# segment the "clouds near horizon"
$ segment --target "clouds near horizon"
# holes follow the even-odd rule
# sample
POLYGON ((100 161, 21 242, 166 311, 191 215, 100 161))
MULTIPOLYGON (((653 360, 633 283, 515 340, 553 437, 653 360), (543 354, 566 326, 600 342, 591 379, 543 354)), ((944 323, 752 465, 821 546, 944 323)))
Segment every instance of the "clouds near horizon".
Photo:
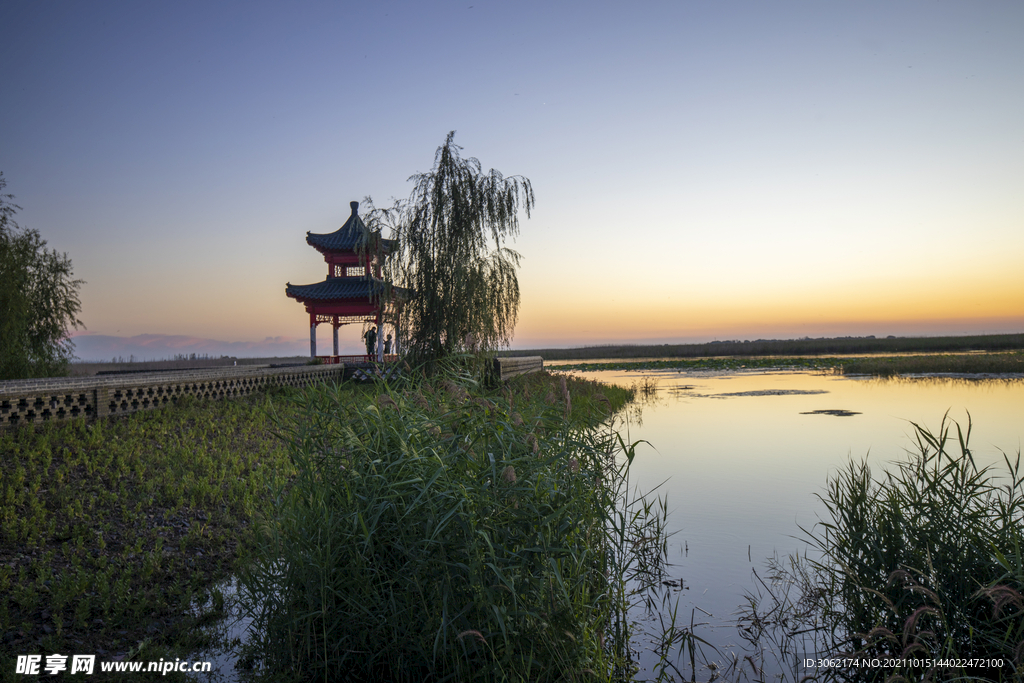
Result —
POLYGON ((224 341, 179 335, 163 335, 147 334, 124 337, 86 333, 73 336, 74 354, 79 360, 89 362, 102 362, 117 358, 133 357, 138 361, 171 359, 179 355, 198 355, 244 357, 275 357, 308 356, 309 349, 308 340, 292 337, 268 337, 261 341, 253 342, 224 341))

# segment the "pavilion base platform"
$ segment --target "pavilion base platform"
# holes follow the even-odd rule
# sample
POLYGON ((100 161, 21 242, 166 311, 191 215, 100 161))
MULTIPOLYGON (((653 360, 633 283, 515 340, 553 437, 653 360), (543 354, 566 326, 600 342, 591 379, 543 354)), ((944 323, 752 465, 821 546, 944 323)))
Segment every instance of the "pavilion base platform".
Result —
POLYGON ((345 363, 343 373, 343 379, 360 382, 393 381, 403 376, 402 367, 395 363, 345 363))
MULTIPOLYGON (((342 364, 346 365, 364 363, 376 363, 374 355, 331 355, 329 356, 314 356, 320 363, 326 365, 342 364)), ((399 356, 395 354, 387 354, 383 356, 383 363, 393 363, 399 361, 399 356)))
POLYGON ((400 356, 393 354, 384 355, 384 362, 377 362, 372 355, 316 356, 317 360, 323 365, 342 365, 342 379, 364 382, 384 380, 389 381, 402 376, 402 370, 398 362, 400 356))

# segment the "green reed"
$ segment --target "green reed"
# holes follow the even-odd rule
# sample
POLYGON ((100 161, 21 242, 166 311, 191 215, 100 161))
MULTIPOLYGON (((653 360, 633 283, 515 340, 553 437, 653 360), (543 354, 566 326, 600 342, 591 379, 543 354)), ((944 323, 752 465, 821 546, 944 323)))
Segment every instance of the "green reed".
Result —
MULTIPOLYGON (((1024 668, 1024 566, 1021 553, 1024 518, 1024 478, 1019 457, 1004 457, 1005 471, 976 466, 969 443, 971 429, 945 419, 936 433, 916 424, 916 453, 875 477, 865 462, 853 463, 831 479, 822 498, 827 518, 805 534, 818 559, 792 558, 789 566, 776 561, 769 567, 770 583, 740 619, 749 638, 757 647, 772 639, 781 650, 795 656, 842 657, 895 662, 897 665, 819 669, 822 679, 855 681, 912 680, 1018 680, 1024 668)), ((793 668, 794 680, 799 680, 800 667, 793 668)))
POLYGON ((275 681, 287 673, 301 680, 484 681, 609 680, 632 675, 626 612, 633 591, 657 580, 664 555, 663 508, 643 498, 628 498, 625 473, 635 451, 613 431, 599 424, 630 398, 623 389, 538 373, 486 391, 466 374, 451 371, 397 387, 384 385, 355 396, 343 388, 321 386, 303 392, 300 420, 286 428, 298 476, 269 519, 258 559, 243 576, 242 600, 253 617, 249 661, 275 681))

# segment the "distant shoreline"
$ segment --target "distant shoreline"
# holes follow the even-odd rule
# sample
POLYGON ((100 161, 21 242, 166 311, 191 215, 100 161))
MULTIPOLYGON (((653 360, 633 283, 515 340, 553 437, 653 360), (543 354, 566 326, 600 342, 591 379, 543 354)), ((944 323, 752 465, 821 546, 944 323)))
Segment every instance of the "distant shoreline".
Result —
POLYGON ((978 351, 1011 351, 1024 350, 1024 333, 1012 334, 934 337, 850 337, 784 340, 726 341, 699 344, 623 345, 605 345, 570 348, 551 348, 502 351, 497 354, 504 357, 527 356, 542 356, 546 361, 567 360, 705 358, 742 356, 747 357, 857 355, 921 353, 939 354, 978 351))
POLYGON ((860 356, 727 356, 694 358, 628 359, 609 359, 586 361, 563 360, 550 362, 550 369, 561 371, 660 371, 693 372, 812 371, 843 375, 861 375, 885 377, 930 376, 949 376, 982 378, 993 377, 1011 378, 1024 376, 1024 351, 994 352, 974 352, 860 356))

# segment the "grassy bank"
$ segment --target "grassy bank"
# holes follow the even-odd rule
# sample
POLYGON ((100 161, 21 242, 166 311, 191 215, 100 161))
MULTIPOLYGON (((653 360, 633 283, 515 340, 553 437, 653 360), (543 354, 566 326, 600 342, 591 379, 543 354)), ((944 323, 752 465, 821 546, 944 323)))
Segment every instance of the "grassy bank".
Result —
POLYGON ((174 407, 91 423, 79 420, 0 432, 0 680, 13 679, 15 654, 98 653, 98 659, 124 658, 155 659, 196 644, 190 637, 198 619, 187 615, 189 603, 203 599, 215 583, 236 570, 251 545, 253 516, 268 505, 269 493, 295 473, 282 442, 274 436, 270 411, 287 417, 292 405, 280 394, 209 403, 184 402, 174 407))
POLYGON ((486 390, 466 376, 451 374, 353 398, 329 386, 306 391, 289 443, 300 474, 269 520, 259 558, 244 576, 244 595, 257 631, 248 656, 270 680, 506 681, 607 680, 630 675, 626 580, 631 576, 656 578, 664 541, 656 511, 645 501, 626 502, 625 471, 615 456, 624 445, 601 422, 630 398, 627 390, 540 373, 517 378, 497 390, 486 390))
POLYGON ((946 337, 893 337, 889 338, 855 337, 787 340, 726 341, 701 344, 625 345, 588 346, 568 349, 554 348, 508 351, 500 355, 519 356, 541 355, 546 360, 566 360, 650 358, 696 358, 734 356, 820 356, 839 354, 927 353, 947 353, 973 351, 1000 351, 1024 349, 1024 334, 1005 334, 999 335, 950 336, 946 337))
MULTIPOLYGON (((248 564, 256 545, 258 524, 274 518, 275 500, 297 476, 295 454, 275 433, 283 429, 293 437, 314 427, 337 430, 339 413, 324 422, 310 422, 309 402, 294 391, 279 391, 232 401, 186 402, 174 407, 91 423, 73 420, 0 432, 0 680, 16 680, 13 661, 18 654, 96 653, 99 660, 186 657, 204 642, 196 626, 220 617, 223 601, 213 587, 248 564), (193 607, 205 603, 205 614, 193 607)), ((560 381, 547 375, 524 378, 504 388, 469 392, 451 387, 425 388, 420 395, 433 426, 415 438, 434 438, 433 428, 446 430, 441 441, 462 454, 466 448, 480 455, 480 442, 455 442, 455 432, 464 436, 490 424, 501 439, 530 437, 519 429, 529 421, 534 430, 524 453, 530 462, 516 465, 520 489, 529 480, 534 449, 546 448, 561 420, 592 421, 622 405, 629 397, 625 390, 570 378, 563 393, 560 381), (547 406, 535 415, 529 405, 547 406)), ((372 406, 385 414, 407 402, 401 395, 379 394, 379 387, 348 384, 328 390, 337 406, 372 406)), ((510 483, 503 492, 521 500, 520 509, 525 516, 527 496, 510 483)), ((594 474, 590 464, 580 457, 568 471, 594 474)), ((491 480, 504 482, 504 467, 491 480)))

